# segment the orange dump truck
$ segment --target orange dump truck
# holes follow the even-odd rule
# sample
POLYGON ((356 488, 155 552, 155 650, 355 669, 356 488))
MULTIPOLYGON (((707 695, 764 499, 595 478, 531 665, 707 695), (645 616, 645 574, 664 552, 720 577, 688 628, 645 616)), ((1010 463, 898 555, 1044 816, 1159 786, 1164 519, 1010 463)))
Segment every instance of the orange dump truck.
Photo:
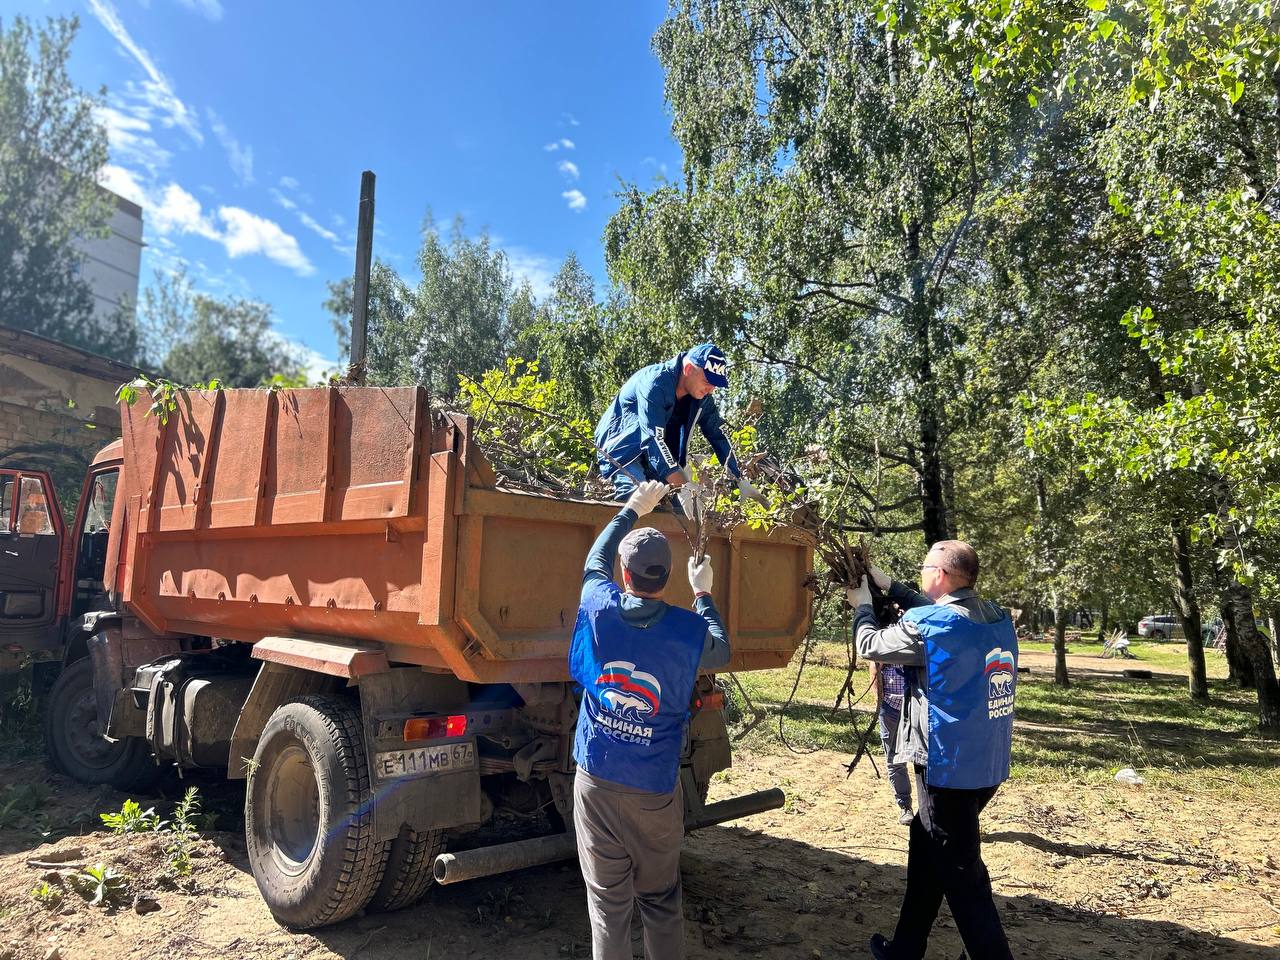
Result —
MULTIPOLYGON (((25 597, 22 643, 64 649, 63 667, 49 697, 48 742, 53 762, 76 779, 134 788, 165 766, 219 768, 246 780, 245 830, 249 859, 262 894, 279 920, 300 929, 336 922, 363 908, 394 909, 419 900, 430 884, 500 872, 572 854, 568 834, 445 854, 444 842, 484 823, 498 810, 571 823, 572 741, 578 701, 565 669, 585 555, 617 506, 503 489, 461 417, 434 415, 421 388, 328 388, 291 391, 229 390, 184 394, 165 425, 136 407, 122 407, 122 439, 102 450, 89 471, 75 533, 67 537, 52 508, 44 554, 61 557, 45 598, 25 597)), ((711 540, 716 600, 731 639, 734 671, 785 666, 809 626, 812 548, 791 533, 739 530, 711 540)), ((777 806, 779 790, 703 806, 710 776, 731 763, 720 693, 712 676, 697 684, 682 770, 690 828, 777 806)), ((681 570, 687 543, 673 515, 657 513, 644 520, 668 533, 681 570)), ((684 578, 674 578, 667 598, 675 604, 692 602, 684 578)), ((10 470, 13 488, 36 490, 40 477, 10 470)), ((21 550, 37 537, 18 531, 10 509, 7 532, 21 550)))

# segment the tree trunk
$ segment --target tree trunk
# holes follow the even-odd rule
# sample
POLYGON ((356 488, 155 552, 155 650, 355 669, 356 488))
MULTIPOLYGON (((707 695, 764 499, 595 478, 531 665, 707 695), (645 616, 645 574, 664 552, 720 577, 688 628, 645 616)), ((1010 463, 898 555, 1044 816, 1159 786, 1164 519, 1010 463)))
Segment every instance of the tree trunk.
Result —
POLYGON ((917 394, 921 473, 920 486, 923 503, 922 518, 924 536, 927 546, 948 538, 949 526, 944 492, 939 415, 939 402, 931 362, 931 311, 927 293, 926 265, 921 256, 920 242, 921 224, 914 220, 908 227, 904 237, 904 258, 907 265, 909 312, 907 328, 913 332, 916 363, 915 375, 917 394))
POLYGON ((1055 684, 1065 688, 1071 686, 1067 671, 1066 656, 1066 611, 1062 605, 1055 603, 1054 612, 1054 622, 1055 684))
POLYGON ((1273 665, 1280 670, 1280 633, 1277 629, 1280 625, 1280 607, 1272 606, 1269 611, 1268 624, 1270 636, 1273 665))
POLYGON ((1188 530, 1183 526, 1172 530, 1172 539, 1175 579, 1175 595, 1179 616, 1183 626, 1187 651, 1189 674, 1189 695, 1193 701, 1207 702, 1209 698, 1205 660, 1201 632, 1201 615, 1194 593, 1194 583, 1190 557, 1190 538, 1188 530))
MULTIPOLYGON (((1266 733, 1280 733, 1280 688, 1268 643, 1264 640, 1255 623, 1252 590, 1238 579, 1233 568, 1222 569, 1225 581, 1224 597, 1227 602, 1223 606, 1232 610, 1241 666, 1247 665, 1258 699, 1260 729, 1266 733)), ((1230 557, 1244 556, 1244 552, 1235 524, 1230 520, 1231 498, 1226 482, 1219 480, 1214 489, 1224 554, 1230 557)))
POLYGON ((1253 684, 1258 694, 1260 727, 1264 732, 1273 733, 1280 732, 1280 685, 1277 680, 1268 645, 1257 629, 1253 614, 1253 599, 1251 590, 1232 575, 1228 579, 1227 593, 1234 616, 1236 631, 1242 657, 1251 668, 1253 684))
POLYGON ((1101 607, 1098 628, 1098 642, 1101 643, 1105 642, 1108 624, 1108 616, 1109 610, 1108 601, 1104 599, 1101 603, 1101 607))
POLYGON ((1228 681, 1243 689, 1251 688, 1254 684, 1249 663, 1242 655, 1234 614, 1225 586, 1221 589, 1220 610, 1225 630, 1225 653, 1228 665, 1228 681))

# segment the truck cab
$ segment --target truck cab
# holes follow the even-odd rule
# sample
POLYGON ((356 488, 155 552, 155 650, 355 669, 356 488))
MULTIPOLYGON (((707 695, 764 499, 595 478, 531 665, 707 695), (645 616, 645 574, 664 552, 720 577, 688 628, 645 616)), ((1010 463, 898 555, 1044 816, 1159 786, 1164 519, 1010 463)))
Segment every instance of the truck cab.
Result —
POLYGON ((37 663, 60 661, 68 650, 72 658, 84 652, 84 615, 112 609, 105 582, 107 552, 122 454, 120 441, 99 452, 85 478, 73 526, 66 528, 52 476, 44 471, 16 466, 0 468, 0 645, 11 667, 30 655, 37 663))

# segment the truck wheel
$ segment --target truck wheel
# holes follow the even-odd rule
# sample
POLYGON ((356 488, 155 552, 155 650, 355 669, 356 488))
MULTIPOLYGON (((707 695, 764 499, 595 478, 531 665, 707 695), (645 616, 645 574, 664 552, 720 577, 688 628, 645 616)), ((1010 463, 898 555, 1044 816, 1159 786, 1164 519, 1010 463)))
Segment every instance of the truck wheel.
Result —
POLYGON ((370 782, 359 709, 348 699, 327 694, 300 697, 279 707, 268 720, 256 748, 247 783, 245 807, 245 836, 249 864, 263 898, 276 919, 291 929, 311 929, 347 919, 366 905, 380 882, 390 844, 374 842, 370 782))
POLYGON ((383 877, 369 904, 370 910, 391 911, 412 905, 423 898, 434 881, 433 868, 434 859, 445 850, 445 831, 416 831, 404 824, 398 837, 392 841, 383 877))
POLYGON ((64 668, 50 690, 45 723, 46 745, 51 762, 56 769, 78 781, 91 784, 108 784, 120 790, 140 790, 151 786, 158 778, 159 770, 152 756, 149 744, 142 738, 128 737, 112 742, 96 733, 97 707, 93 683, 92 663, 87 656, 64 668))

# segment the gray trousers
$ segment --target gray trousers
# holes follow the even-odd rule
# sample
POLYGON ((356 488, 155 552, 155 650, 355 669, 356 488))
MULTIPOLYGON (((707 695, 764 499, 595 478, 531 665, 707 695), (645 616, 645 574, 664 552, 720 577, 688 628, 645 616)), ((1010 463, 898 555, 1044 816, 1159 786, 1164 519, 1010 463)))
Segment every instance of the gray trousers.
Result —
POLYGON ((898 805, 901 809, 909 810, 912 802, 911 783, 911 775, 906 764, 897 755, 897 739, 901 714, 886 703, 881 705, 879 712, 879 729, 886 759, 887 775, 898 805))
POLYGON ((684 960, 684 924, 679 860, 684 830, 683 794, 679 782, 671 794, 654 794, 596 778, 578 769, 574 789, 574 820, 581 871, 586 885, 588 911, 592 932, 593 960, 632 960, 630 926, 634 904, 638 904, 643 930, 645 956, 650 960, 684 960))

